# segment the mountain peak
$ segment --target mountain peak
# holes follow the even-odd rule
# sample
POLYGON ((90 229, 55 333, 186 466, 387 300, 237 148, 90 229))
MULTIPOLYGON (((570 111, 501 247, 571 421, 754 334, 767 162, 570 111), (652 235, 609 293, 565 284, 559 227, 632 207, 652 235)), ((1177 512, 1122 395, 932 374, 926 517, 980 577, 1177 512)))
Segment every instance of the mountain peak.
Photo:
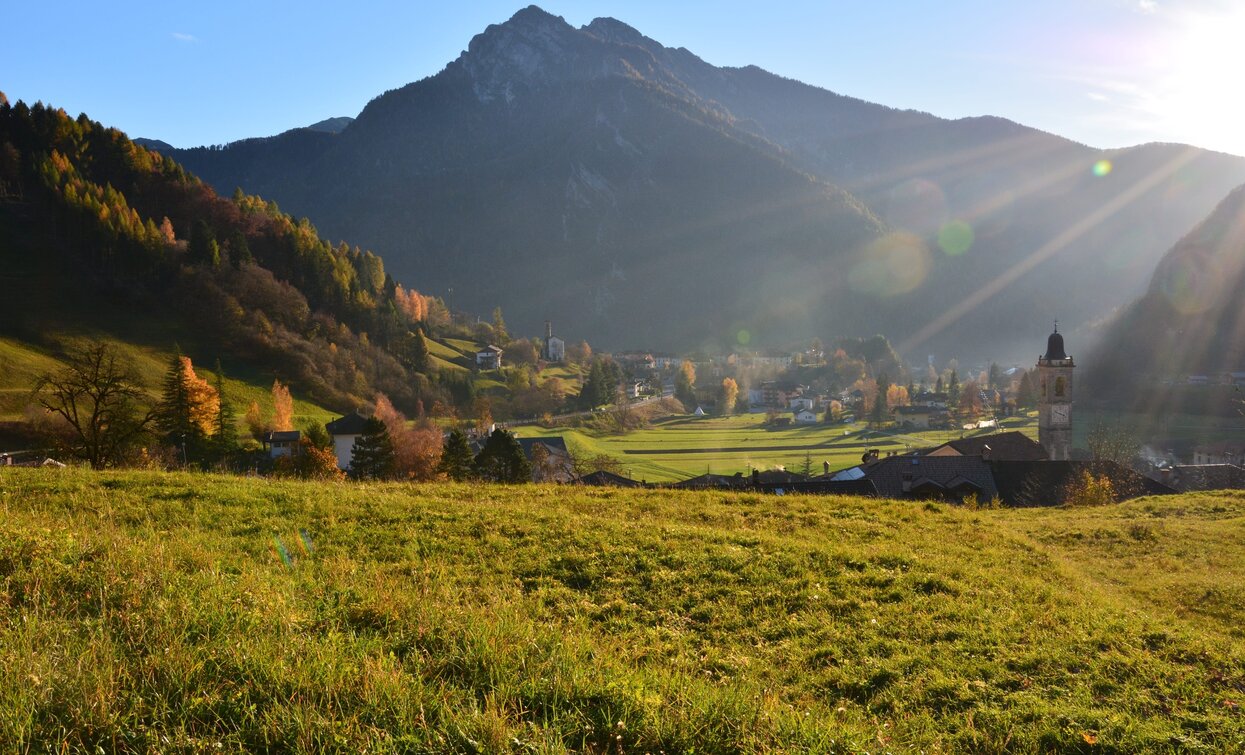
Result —
POLYGON ((599 17, 590 22, 583 30, 605 40, 618 43, 643 45, 650 41, 636 29, 625 23, 610 17, 599 17))
POLYGON ((568 26, 563 18, 552 14, 535 5, 529 5, 513 14, 511 18, 500 26, 568 26))

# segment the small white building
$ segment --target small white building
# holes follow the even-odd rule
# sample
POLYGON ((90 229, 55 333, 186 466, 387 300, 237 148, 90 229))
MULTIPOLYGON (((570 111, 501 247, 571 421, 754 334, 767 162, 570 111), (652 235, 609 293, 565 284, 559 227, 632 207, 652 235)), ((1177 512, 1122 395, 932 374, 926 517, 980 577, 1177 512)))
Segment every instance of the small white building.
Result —
POLYGON ((550 362, 563 362, 565 359, 565 352, 566 344, 564 340, 553 335, 551 321, 545 321, 546 333, 541 355, 544 360, 550 362))
POLYGON ((810 408, 801 408, 794 411, 794 422, 798 424, 814 424, 818 422, 818 414, 810 408))
POLYGON ((495 345, 489 345, 476 353, 476 365, 478 369, 485 370, 501 369, 502 361, 503 350, 495 345))
POLYGON ((793 397, 789 399, 789 404, 788 408, 797 412, 801 410, 813 410, 815 405, 814 399, 807 397, 799 396, 801 397, 793 397))
POLYGON ((326 429, 332 438, 338 468, 344 470, 350 469, 355 442, 361 435, 368 418, 356 411, 326 424, 326 429))

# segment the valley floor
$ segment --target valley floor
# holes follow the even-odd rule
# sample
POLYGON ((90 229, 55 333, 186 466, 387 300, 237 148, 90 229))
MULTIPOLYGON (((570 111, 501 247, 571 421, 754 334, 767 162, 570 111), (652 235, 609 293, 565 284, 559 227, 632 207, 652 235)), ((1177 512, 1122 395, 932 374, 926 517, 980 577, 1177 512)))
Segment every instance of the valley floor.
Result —
POLYGON ((316 484, 171 473, 0 470, 0 750, 72 751, 603 752, 1229 752, 1245 750, 1245 499, 1228 493, 1173 496, 1093 509, 970 510, 939 504, 868 499, 518 486, 316 484))

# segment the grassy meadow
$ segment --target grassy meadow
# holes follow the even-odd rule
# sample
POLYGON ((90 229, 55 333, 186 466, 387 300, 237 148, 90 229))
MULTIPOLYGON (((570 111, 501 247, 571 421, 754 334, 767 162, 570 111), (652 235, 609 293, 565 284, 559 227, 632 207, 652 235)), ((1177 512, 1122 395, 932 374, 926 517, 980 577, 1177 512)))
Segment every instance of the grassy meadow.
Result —
POLYGON ((998 428, 977 431, 941 430, 907 432, 896 429, 871 431, 863 423, 799 425, 772 428, 765 425, 765 414, 747 414, 725 417, 676 416, 660 419, 647 428, 620 434, 573 428, 516 427, 521 436, 562 435, 574 452, 588 456, 603 454, 616 458, 634 479, 654 482, 677 481, 709 472, 717 474, 748 473, 750 466, 765 470, 779 466, 800 471, 808 457, 815 474, 821 474, 826 461, 834 471, 860 462, 861 455, 869 448, 899 452, 937 445, 953 439, 1016 429, 1037 438, 1036 413, 1001 421, 998 428))
POLYGON ((1245 739, 1245 496, 1224 493, 1145 499, 1100 509, 969 510, 940 504, 863 499, 521 486, 319 484, 169 473, 4 470, 0 472, 0 751, 559 752, 1240 752, 1245 739))

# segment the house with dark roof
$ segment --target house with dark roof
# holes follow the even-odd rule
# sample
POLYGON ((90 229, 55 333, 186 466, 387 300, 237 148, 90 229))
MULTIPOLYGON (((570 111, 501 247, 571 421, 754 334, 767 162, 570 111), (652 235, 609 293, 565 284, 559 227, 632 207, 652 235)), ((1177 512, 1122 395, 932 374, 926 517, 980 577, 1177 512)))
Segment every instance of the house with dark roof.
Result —
POLYGON ((1113 462, 1095 461, 1002 460, 984 458, 979 455, 950 455, 934 456, 910 454, 871 459, 862 464, 835 473, 830 479, 841 481, 870 481, 880 497, 903 499, 930 499, 962 501, 972 495, 982 502, 998 497, 1005 506, 1050 506, 1063 504, 1070 487, 1079 482, 1084 472, 1109 479, 1119 499, 1177 492, 1172 488, 1113 462))
POLYGON ((990 500, 997 492, 989 465, 979 456, 945 456, 897 455, 875 459, 853 468, 834 474, 831 479, 846 480, 866 480, 871 483, 879 496, 889 498, 939 499, 960 501, 971 495, 977 496, 979 500, 990 500))
POLYGON ((919 429, 927 429, 946 425, 949 419, 949 413, 945 408, 923 405, 896 406, 891 411, 896 422, 904 428, 919 429))
POLYGON ((707 473, 702 475, 678 482, 670 485, 671 488, 682 489, 745 489, 750 483, 749 478, 744 477, 741 472, 731 476, 707 473))
POLYGON ((610 472, 605 470, 598 470, 577 479, 577 482, 584 485, 610 487, 632 488, 645 487, 643 483, 610 472))
POLYGON ((1245 489, 1245 468, 1232 464, 1208 464, 1204 465, 1178 465, 1163 467, 1151 476, 1163 484, 1180 492, 1215 490, 1245 489))
POLYGON ((266 433, 260 438, 262 449, 268 453, 269 458, 274 459, 284 456, 295 456, 299 453, 301 433, 297 430, 291 431, 274 431, 266 433))
POLYGON ((476 365, 479 370, 490 370, 501 369, 503 350, 499 347, 491 344, 476 352, 476 365))
POLYGON ((982 456, 994 460, 1033 461, 1048 459, 1046 452, 1041 444, 1018 431, 976 436, 954 440, 920 453, 925 456, 982 456))
POLYGON ((361 435, 365 424, 369 418, 357 410, 328 423, 325 427, 332 439, 338 468, 344 470, 349 469, 352 459, 355 442, 361 435))
POLYGON ((548 482, 569 483, 575 480, 572 459, 564 440, 561 436, 531 438, 515 437, 532 468, 533 482, 548 482))

